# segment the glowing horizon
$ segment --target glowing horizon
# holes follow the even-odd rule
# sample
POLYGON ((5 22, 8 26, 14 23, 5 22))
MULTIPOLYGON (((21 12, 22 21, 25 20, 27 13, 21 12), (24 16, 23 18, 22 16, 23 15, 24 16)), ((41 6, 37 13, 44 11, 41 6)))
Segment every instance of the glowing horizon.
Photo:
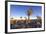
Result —
MULTIPOLYGON (((11 18, 19 20, 20 19, 21 21, 21 18, 19 17, 9 17, 11 18)), ((37 19, 37 17, 30 17, 30 19, 37 19)), ((26 18, 22 17, 23 20, 26 18)), ((27 19, 29 18, 27 17, 26 17, 27 19)))

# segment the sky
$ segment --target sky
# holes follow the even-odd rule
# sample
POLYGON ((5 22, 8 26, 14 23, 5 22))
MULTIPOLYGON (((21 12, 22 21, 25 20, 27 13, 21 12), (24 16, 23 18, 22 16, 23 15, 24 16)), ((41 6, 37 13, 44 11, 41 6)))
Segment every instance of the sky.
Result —
POLYGON ((41 16, 42 14, 42 10, 41 12, 42 7, 40 6, 33 6, 21 5, 10 5, 10 16, 13 17, 22 17, 20 16, 25 17, 27 17, 26 11, 31 8, 33 11, 32 10, 32 15, 29 17, 33 17, 33 18, 37 16, 41 16))

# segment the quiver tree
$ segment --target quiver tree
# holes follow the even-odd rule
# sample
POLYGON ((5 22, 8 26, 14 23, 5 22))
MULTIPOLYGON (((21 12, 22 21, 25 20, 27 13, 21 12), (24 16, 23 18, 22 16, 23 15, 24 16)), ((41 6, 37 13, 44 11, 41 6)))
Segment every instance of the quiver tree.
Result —
POLYGON ((28 11, 27 9, 27 13, 26 11, 28 18, 29 21, 30 19, 30 15, 32 15, 32 10, 31 7, 28 11))

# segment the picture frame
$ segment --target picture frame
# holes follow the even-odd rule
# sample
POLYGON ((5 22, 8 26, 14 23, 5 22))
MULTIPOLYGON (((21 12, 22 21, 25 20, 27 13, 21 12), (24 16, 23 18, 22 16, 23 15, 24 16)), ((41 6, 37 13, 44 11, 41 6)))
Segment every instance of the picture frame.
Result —
MULTIPOLYGON (((24 33, 24 32, 41 32, 41 31, 45 31, 45 3, 42 2, 27 2, 27 1, 5 1, 5 33, 24 33), (40 28, 37 28, 38 27, 34 28, 33 27, 28 29, 28 28, 27 29, 25 28, 25 29, 10 29, 11 26, 10 26, 10 15, 13 13, 10 14, 11 11, 11 9, 15 9, 13 8, 13 5, 18 5, 16 7, 20 5, 22 5, 22 6, 41 6, 42 8, 41 8, 41 15, 42 15, 42 24, 40 28), (10 5, 12 5, 12 8, 10 8, 11 6, 10 5)), ((19 7, 21 9, 22 7, 21 8, 19 7)), ((32 7, 31 7, 32 8, 32 7)), ((17 10, 17 9, 16 10, 17 10)), ((35 9, 36 10, 36 9, 35 9)), ((13 16, 13 15, 12 16, 13 16)), ((14 17, 13 18, 14 18, 14 17)))

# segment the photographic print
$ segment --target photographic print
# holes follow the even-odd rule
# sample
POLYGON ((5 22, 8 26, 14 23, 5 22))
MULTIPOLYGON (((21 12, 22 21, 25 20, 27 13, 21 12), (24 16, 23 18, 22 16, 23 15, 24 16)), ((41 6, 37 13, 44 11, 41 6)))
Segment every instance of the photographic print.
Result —
POLYGON ((22 2, 7 2, 7 13, 8 11, 7 20, 7 25, 8 29, 7 27, 8 32, 18 32, 31 31, 37 31, 44 30, 44 2, 43 4, 41 3, 42 4, 38 3, 34 3, 22 2))

